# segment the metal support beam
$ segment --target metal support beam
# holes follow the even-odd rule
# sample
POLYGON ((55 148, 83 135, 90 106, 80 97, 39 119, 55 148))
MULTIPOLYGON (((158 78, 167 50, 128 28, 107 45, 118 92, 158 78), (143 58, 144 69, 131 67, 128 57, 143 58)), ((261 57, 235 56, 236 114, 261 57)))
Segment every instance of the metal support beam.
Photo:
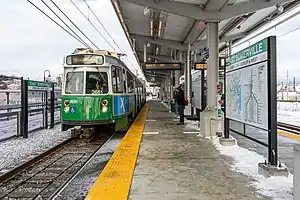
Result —
POLYGON ((166 46, 170 48, 179 50, 183 50, 187 49, 187 45, 182 45, 181 42, 173 40, 163 39, 158 38, 154 40, 153 37, 144 35, 142 35, 131 33, 130 35, 131 37, 141 41, 145 43, 149 42, 150 43, 159 45, 164 46, 166 46))
MULTIPOLYGON (((131 34, 131 38, 132 37, 144 43, 150 42, 148 43, 150 43, 168 47, 172 49, 183 50, 188 50, 188 45, 186 44, 182 44, 181 42, 173 40, 161 39, 160 39, 152 40, 154 39, 150 36, 141 35, 135 34, 131 34)), ((222 42, 233 40, 245 37, 247 35, 244 33, 240 33, 229 36, 227 36, 222 38, 221 37, 219 41, 222 42)), ((191 46, 191 50, 200 49, 205 47, 207 43, 207 42, 206 38, 205 40, 199 40, 196 42, 191 46)))
POLYGON ((184 76, 184 89, 185 97, 187 97, 188 89, 187 84, 188 86, 187 81, 188 77, 187 76, 187 59, 188 61, 187 57, 187 53, 186 53, 185 57, 185 61, 184 76))
POLYGON ((229 0, 209 0, 206 4, 204 10, 205 11, 220 11, 228 4, 229 0))
POLYGON ((291 0, 256 0, 245 4, 238 4, 230 6, 225 7, 222 11, 222 17, 223 19, 227 19, 243 15, 247 13, 253 12, 264 9, 270 7, 289 2, 291 0))
POLYGON ((218 32, 218 23, 216 22, 208 22, 208 43, 207 45, 209 49, 209 53, 210 55, 208 60, 207 79, 207 104, 208 108, 212 108, 216 107, 217 103, 217 88, 218 76, 219 58, 219 54, 218 43, 219 45, 218 39, 219 41, 218 32))
POLYGON ((190 47, 191 47, 190 43, 188 46, 187 57, 187 61, 186 74, 187 72, 186 78, 186 82, 185 80, 187 88, 186 97, 189 103, 190 103, 191 99, 191 68, 190 63, 191 59, 190 57, 191 51, 190 47))
POLYGON ((148 62, 147 61, 147 45, 146 47, 147 44, 145 42, 144 47, 144 63, 148 62))
POLYGON ((172 70, 170 73, 170 97, 172 101, 174 97, 173 96, 173 80, 174 74, 172 70))
POLYGON ((138 5, 145 6, 170 13, 171 13, 189 18, 198 20, 203 21, 213 20, 214 21, 219 21, 230 18, 235 17, 248 13, 270 7, 290 1, 291 0, 274 0, 270 1, 262 0, 258 0, 252 1, 248 3, 228 6, 224 8, 220 11, 204 11, 201 7, 188 3, 179 2, 171 1, 161 1, 157 3, 152 0, 118 0, 121 1, 125 1, 133 3, 138 5))
MULTIPOLYGON (((178 87, 180 83, 179 80, 180 76, 180 72, 181 71, 177 70, 175 72, 175 87, 178 87)), ((182 61, 182 54, 183 53, 179 52, 179 59, 178 59, 181 63, 182 61)))
MULTIPOLYGON (((231 36, 226 36, 222 38, 219 38, 219 43, 227 41, 229 41, 245 37, 248 36, 244 33, 237 33, 239 34, 229 35, 231 36)), ((207 40, 199 40, 192 46, 191 50, 192 48, 192 50, 199 49, 206 47, 207 43, 207 40)))
MULTIPOLYGON (((168 62, 174 62, 171 58, 170 56, 159 55, 153 56, 155 55, 148 54, 148 57, 161 61, 168 62)), ((144 53, 139 51, 136 53, 141 56, 140 57, 141 59, 142 57, 141 58, 142 54, 144 57, 144 53)), ((147 60, 146 61, 147 63, 147 60)))
POLYGON ((228 56, 231 56, 232 54, 232 41, 230 39, 229 44, 228 56))

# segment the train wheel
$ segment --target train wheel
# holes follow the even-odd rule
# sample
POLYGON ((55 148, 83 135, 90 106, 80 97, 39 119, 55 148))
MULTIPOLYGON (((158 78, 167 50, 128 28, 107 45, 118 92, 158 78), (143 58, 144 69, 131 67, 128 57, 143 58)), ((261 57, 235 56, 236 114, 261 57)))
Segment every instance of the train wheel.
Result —
POLYGON ((133 113, 129 115, 128 116, 128 124, 127 124, 129 128, 130 126, 133 122, 133 113))
POLYGON ((70 127, 71 129, 71 127, 65 124, 61 124, 61 130, 64 131, 68 130, 70 127))
POLYGON ((111 135, 115 132, 115 124, 109 124, 107 128, 108 134, 111 135))

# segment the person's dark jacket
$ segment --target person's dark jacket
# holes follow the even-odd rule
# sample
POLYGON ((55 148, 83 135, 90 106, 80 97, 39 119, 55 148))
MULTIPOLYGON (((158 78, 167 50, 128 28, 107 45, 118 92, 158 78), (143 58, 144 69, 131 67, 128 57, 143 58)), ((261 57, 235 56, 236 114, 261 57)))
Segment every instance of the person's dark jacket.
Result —
POLYGON ((176 93, 176 95, 175 100, 178 105, 185 105, 184 91, 182 89, 178 89, 176 93))

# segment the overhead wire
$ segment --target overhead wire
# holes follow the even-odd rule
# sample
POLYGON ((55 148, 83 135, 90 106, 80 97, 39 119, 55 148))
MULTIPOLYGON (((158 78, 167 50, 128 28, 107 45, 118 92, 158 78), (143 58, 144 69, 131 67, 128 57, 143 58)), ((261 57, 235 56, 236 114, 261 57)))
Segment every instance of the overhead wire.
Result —
MULTIPOLYGON (((83 0, 86 5, 88 8, 92 13, 97 20, 104 30, 108 35, 113 42, 116 46, 121 52, 122 53, 124 52, 115 41, 111 35, 105 27, 104 25, 99 18, 95 13, 91 7, 86 1, 87 0, 83 0)), ((134 69, 133 65, 130 60, 126 57, 124 58, 128 61, 132 68, 133 67, 134 69)), ((103 34, 102 36, 104 37, 103 34)), ((132 70, 134 70, 133 68, 132 70)))
MULTIPOLYGON (((41 0, 42 2, 54 15, 64 24, 80 39, 82 41, 91 49, 92 49, 77 33, 62 19, 59 17, 57 13, 53 11, 49 5, 43 0, 41 0)), ((92 43, 97 49, 97 45, 96 47, 95 45, 92 41, 92 43)))
POLYGON ((111 48, 112 46, 112 48, 115 52, 116 50, 103 35, 97 28, 98 27, 94 27, 96 26, 90 21, 88 17, 86 17, 86 16, 79 8, 72 0, 69 0, 76 8, 82 15, 92 26, 97 32, 107 43, 108 44, 109 44, 111 48))
POLYGON ((90 6, 86 1, 87 0, 83 0, 85 4, 86 4, 88 8, 92 13, 97 20, 108 35, 113 42, 121 52, 123 52, 122 50, 112 37, 103 24, 96 14, 94 12, 90 6))
POLYGON ((50 0, 61 13, 73 24, 78 31, 80 31, 81 34, 88 40, 97 48, 99 48, 84 32, 67 16, 53 0, 50 0))
POLYGON ((61 25, 57 22, 51 17, 42 10, 32 2, 29 0, 27 0, 29 3, 42 13, 53 22, 66 32, 80 43, 84 46, 88 48, 90 47, 75 36, 61 25))
MULTIPOLYGON (((76 8, 82 15, 93 27, 106 42, 116 53, 118 51, 115 48, 105 37, 98 29, 90 20, 81 10, 72 0, 69 0, 76 8)), ((121 53, 123 52, 121 48, 120 48, 112 37, 107 30, 101 21, 98 17, 94 12, 86 1, 84 1, 88 8, 90 10, 97 20, 101 25, 105 31, 109 36, 117 47, 121 52, 121 53)), ((130 69, 133 70, 133 65, 126 56, 125 59, 129 62, 131 66, 130 69)))

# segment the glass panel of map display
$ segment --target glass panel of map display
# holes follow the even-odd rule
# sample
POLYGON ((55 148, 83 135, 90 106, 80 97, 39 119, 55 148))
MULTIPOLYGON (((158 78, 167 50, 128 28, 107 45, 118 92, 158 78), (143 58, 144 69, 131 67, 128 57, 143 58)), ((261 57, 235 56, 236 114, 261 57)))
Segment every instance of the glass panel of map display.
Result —
POLYGON ((226 117, 240 122, 258 127, 263 129, 268 130, 268 60, 267 38, 231 56, 226 59, 226 117))

